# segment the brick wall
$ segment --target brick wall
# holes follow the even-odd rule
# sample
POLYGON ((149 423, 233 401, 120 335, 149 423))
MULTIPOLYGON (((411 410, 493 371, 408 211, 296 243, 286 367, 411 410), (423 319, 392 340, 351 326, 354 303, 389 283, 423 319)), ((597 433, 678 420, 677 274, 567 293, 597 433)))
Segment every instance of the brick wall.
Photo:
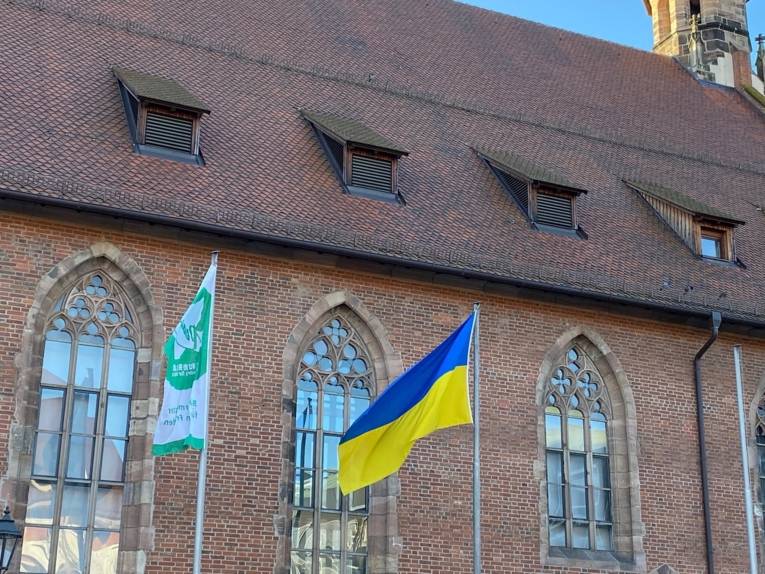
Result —
MULTIPOLYGON (((602 337, 620 363, 634 395, 637 418, 641 508, 648 571, 666 562, 684 574, 704 571, 704 545, 692 372, 692 357, 709 335, 704 331, 588 310, 435 286, 299 262, 270 259, 242 251, 223 249, 220 258, 217 306, 205 571, 219 574, 272 573, 278 552, 273 517, 277 514, 282 452, 282 359, 288 336, 320 297, 339 290, 351 291, 386 329, 390 344, 408 366, 444 338, 468 313, 474 300, 482 300, 483 539, 485 572, 541 572, 537 433, 537 385, 544 356, 565 331, 582 326, 602 337)), ((193 296, 215 245, 154 238, 113 225, 111 229, 72 225, 6 213, 0 215, 0 286, 5 298, 0 315, 0 453, 8 452, 22 333, 39 279, 61 260, 99 241, 108 241, 138 264, 150 283, 155 304, 164 311, 166 335, 193 296)), ((400 474, 401 493, 397 506, 401 541, 400 570, 401 574, 471 573, 471 428, 462 426, 419 442, 400 474)), ((765 368, 765 343, 724 334, 704 361, 714 531, 718 572, 732 574, 744 572, 746 553, 731 346, 736 342, 744 345, 746 400, 753 402, 765 368)), ((189 572, 191 561, 197 457, 191 454, 160 459, 156 464, 155 537, 146 572, 189 572)), ((0 475, 7 475, 7 459, 1 456, 0 475)))

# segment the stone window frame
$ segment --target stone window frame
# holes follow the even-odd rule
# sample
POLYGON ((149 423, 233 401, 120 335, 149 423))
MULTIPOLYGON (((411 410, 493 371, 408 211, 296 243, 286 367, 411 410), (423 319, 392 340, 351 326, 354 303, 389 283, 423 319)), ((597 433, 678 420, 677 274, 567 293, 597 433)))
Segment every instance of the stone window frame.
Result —
MULTIPOLYGON (((608 546, 611 546, 612 521, 610 476, 611 450, 608 440, 608 432, 611 415, 610 399, 599 373, 585 352, 576 345, 571 345, 550 375, 546 397, 545 418, 551 422, 550 429, 546 428, 546 441, 547 463, 551 457, 559 459, 559 481, 552 484, 557 487, 562 506, 561 513, 550 521, 562 523, 565 534, 564 544, 554 548, 563 549, 583 548, 574 544, 574 526, 587 526, 588 550, 599 543, 598 532, 607 529, 608 533, 608 546), (586 516, 575 517, 572 492, 576 489, 581 492, 583 487, 586 516), (605 461, 606 471, 609 478, 598 484, 594 482, 596 461, 605 461), (583 474, 584 482, 577 485, 572 478, 574 459, 584 463, 583 474), (581 445, 572 445, 572 423, 577 420, 581 423, 581 445), (596 433, 594 429, 595 425, 601 425, 605 431, 606 444, 594 445, 596 433), (606 502, 604 516, 598 518, 597 505, 597 492, 606 502), (556 418, 558 431, 557 440, 554 432, 547 434, 547 430, 553 430, 556 418)), ((550 479, 548 467, 547 481, 549 486, 550 479)), ((548 489, 548 510, 550 497, 548 489)))
MULTIPOLYGON (((123 503, 118 570, 119 574, 143 574, 154 543, 153 512, 154 484, 154 460, 151 454, 152 434, 156 424, 161 386, 160 372, 163 335, 163 311, 155 302, 148 280, 138 264, 109 242, 98 242, 86 249, 63 259, 41 278, 37 286, 27 316, 22 336, 20 350, 16 357, 17 375, 14 388, 15 406, 10 432, 6 475, 0 477, 0 492, 21 526, 25 517, 32 466, 32 453, 39 406, 45 327, 56 302, 84 276, 100 271, 121 286, 134 311, 137 336, 136 368, 130 415, 129 440, 125 465, 125 489, 123 503)), ((16 569, 21 552, 14 559, 16 569)))
MULTIPOLYGON (((296 396, 296 379, 300 361, 300 352, 323 324, 334 315, 339 315, 349 322, 366 346, 376 377, 376 394, 382 392, 393 379, 404 370, 400 354, 393 349, 386 330, 382 324, 365 306, 360 299, 348 291, 338 291, 320 298, 303 317, 288 337, 283 356, 282 413, 282 457, 277 512, 273 519, 277 545, 273 574, 289 574, 290 555, 291 513, 290 495, 293 491, 295 437, 294 412, 296 396)), ((398 476, 393 475, 371 487, 369 499, 368 552, 368 574, 397 574, 399 558, 402 544, 399 534, 396 506, 400 488, 398 476)))
POLYGON ((536 388, 538 456, 535 467, 539 490, 540 561, 543 566, 561 568, 596 569, 640 573, 646 572, 646 558, 643 546, 644 526, 641 519, 638 462, 637 419, 634 398, 624 370, 614 354, 601 336, 588 327, 576 326, 563 333, 547 351, 540 367, 536 388), (611 413, 608 425, 611 473, 613 536, 614 552, 560 548, 551 548, 549 544, 546 467, 545 412, 549 378, 569 349, 574 346, 586 353, 600 375, 608 393, 611 413))

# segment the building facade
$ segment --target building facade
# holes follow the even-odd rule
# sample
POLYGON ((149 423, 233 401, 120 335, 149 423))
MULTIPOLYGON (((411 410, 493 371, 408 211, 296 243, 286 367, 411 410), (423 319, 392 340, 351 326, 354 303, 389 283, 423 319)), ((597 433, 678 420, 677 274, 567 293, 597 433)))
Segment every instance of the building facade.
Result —
MULTIPOLYGON (((765 289, 765 114, 749 64, 731 85, 686 61, 679 34, 646 53, 444 0, 426 2, 75 2, 3 0, 0 148, 0 279, 6 304, 0 306, 0 493, 25 531, 12 571, 39 574, 141 574, 191 571, 198 456, 192 453, 154 459, 150 453, 164 379, 162 345, 192 298, 215 249, 220 251, 215 327, 204 571, 225 574, 423 574, 472 572, 472 427, 455 427, 418 442, 402 471, 364 491, 342 496, 337 487, 336 445, 343 431, 396 376, 434 347, 481 301, 482 536, 484 572, 742 573, 748 565, 732 346, 742 345, 750 472, 760 501, 765 453, 765 289), (721 315, 720 334, 700 361, 702 397, 695 395, 694 359, 713 334, 713 314, 721 315)), ((699 2, 702 16, 718 3, 742 16, 737 50, 749 50, 744 2, 699 2)), ((756 527, 761 561, 765 530, 758 510, 756 527)), ((650 4, 656 31, 666 9, 650 4)))

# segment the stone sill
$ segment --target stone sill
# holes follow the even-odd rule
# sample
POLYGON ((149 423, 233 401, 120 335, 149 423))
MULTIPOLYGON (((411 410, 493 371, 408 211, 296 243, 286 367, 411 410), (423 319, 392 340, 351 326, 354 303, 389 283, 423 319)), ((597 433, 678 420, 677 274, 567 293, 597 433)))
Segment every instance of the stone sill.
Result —
POLYGON ((629 553, 610 551, 601 551, 555 547, 551 547, 544 562, 544 566, 551 566, 567 568, 592 569, 615 572, 627 572, 638 573, 643 571, 636 563, 633 556, 629 553))

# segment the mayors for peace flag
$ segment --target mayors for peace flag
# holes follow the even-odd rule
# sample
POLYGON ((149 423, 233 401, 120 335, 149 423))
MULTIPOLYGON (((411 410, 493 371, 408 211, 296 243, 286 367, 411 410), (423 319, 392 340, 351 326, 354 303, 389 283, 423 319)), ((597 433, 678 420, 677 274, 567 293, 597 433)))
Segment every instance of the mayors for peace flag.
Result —
POLYGON ((395 380, 379 397, 351 426, 342 438, 339 447, 339 485, 346 494, 369 485, 397 471, 406 459, 414 442, 439 429, 472 422, 468 388, 468 358, 476 314, 472 314, 461 326, 427 356, 395 380))
POLYGON ((166 343, 164 349, 167 360, 167 366, 162 407, 159 417, 152 450, 154 455, 161 456, 189 449, 201 450, 205 447, 206 432, 208 389, 210 382, 209 370, 212 335, 211 329, 217 266, 213 263, 209 269, 191 305, 186 311, 166 343))

